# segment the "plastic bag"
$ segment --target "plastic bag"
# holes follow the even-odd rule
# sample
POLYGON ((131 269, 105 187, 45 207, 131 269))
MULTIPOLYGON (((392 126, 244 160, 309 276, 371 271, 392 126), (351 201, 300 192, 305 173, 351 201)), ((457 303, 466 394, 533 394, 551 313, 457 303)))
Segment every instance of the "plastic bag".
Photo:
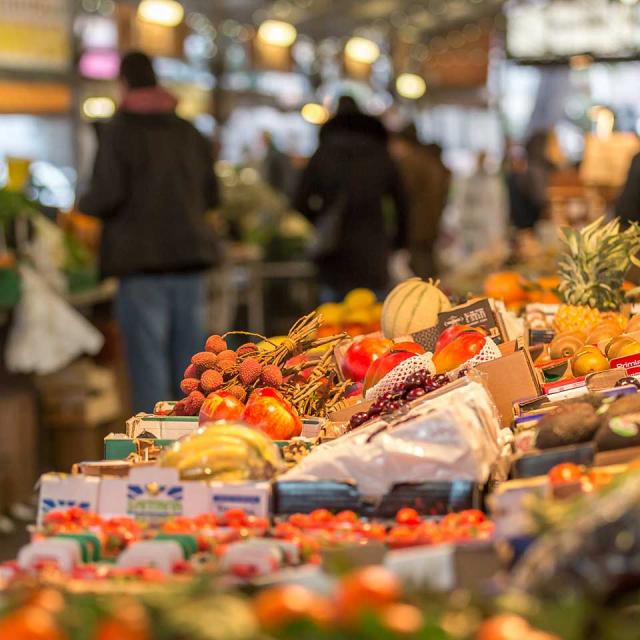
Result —
POLYGON ((404 483, 417 483, 429 480, 440 481, 465 480, 476 482, 486 482, 491 466, 500 454, 499 431, 493 404, 484 387, 479 382, 463 381, 449 392, 428 399, 408 409, 405 415, 394 415, 392 426, 381 419, 314 450, 290 471, 280 478, 283 482, 291 480, 301 481, 325 480, 348 481, 357 483, 361 495, 367 498, 377 498, 386 494, 394 485, 404 483))
POLYGON ((22 283, 22 296, 16 308, 6 347, 5 357, 8 370, 17 373, 48 374, 61 369, 82 354, 94 355, 101 349, 104 341, 102 334, 50 287, 41 275, 27 266, 20 266, 20 275, 22 283))

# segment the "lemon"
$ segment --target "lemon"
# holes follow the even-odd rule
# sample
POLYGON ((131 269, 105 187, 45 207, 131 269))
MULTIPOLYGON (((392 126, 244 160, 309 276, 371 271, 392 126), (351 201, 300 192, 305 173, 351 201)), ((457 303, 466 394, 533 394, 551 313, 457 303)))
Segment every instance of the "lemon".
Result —
POLYGON ((344 304, 347 309, 368 309, 374 305, 377 301, 375 293, 368 289, 362 288, 358 288, 349 292, 345 297, 344 304))
POLYGON ((371 322, 374 323, 379 322, 381 318, 383 304, 381 303, 377 303, 373 305, 373 306, 370 313, 371 313, 371 322))
POLYGON ((276 336, 268 339, 270 341, 263 341, 257 344, 257 348, 262 351, 268 352, 273 350, 283 342, 288 336, 276 336))
POLYGON ((318 313, 322 315, 325 325, 340 326, 343 319, 343 305, 336 303, 327 303, 322 305, 318 309, 318 313))
POLYGON ((371 323, 371 310, 364 308, 366 309, 353 309, 349 310, 345 313, 344 320, 345 324, 358 324, 367 325, 371 323))

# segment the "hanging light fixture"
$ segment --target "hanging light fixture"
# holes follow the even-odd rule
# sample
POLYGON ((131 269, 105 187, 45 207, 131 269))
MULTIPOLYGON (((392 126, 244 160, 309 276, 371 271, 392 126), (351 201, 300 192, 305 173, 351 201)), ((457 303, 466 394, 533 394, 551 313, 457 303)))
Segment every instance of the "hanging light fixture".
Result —
POLYGON ((139 5, 137 14, 139 19, 144 21, 150 23, 167 27, 174 27, 181 23, 184 17, 184 8, 180 3, 175 0, 142 0, 139 5))
POLYGON ((401 97, 414 100, 418 99, 424 95, 427 87, 424 79, 419 75, 412 73, 401 73, 396 80, 396 88, 397 92, 401 97))
POLYGON ((306 103, 301 110, 301 114, 304 120, 311 124, 318 125, 322 125, 328 120, 329 116, 328 110, 320 104, 314 103, 306 103))
POLYGON ((380 47, 373 41, 363 37, 356 36, 349 39, 345 47, 345 54, 354 61, 366 64, 371 64, 376 61, 380 54, 380 47))
POLYGON ((297 31, 294 25, 287 22, 269 19, 263 22, 258 29, 258 38, 267 44, 286 48, 292 45, 295 41, 297 37, 297 31))
POLYGON ((88 97, 82 104, 82 111, 85 117, 92 120, 110 118, 115 113, 116 107, 114 100, 112 98, 103 96, 88 97))

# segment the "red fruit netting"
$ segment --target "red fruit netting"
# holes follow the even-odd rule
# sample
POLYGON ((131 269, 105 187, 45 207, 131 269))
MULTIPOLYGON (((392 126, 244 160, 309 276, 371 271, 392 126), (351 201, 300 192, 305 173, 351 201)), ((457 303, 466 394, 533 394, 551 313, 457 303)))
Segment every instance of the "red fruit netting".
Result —
POLYGON ((366 392, 366 400, 375 400, 386 393, 392 392, 401 387, 407 378, 414 373, 425 370, 431 375, 435 375, 436 371, 432 359, 432 354, 428 352, 424 354, 415 356, 405 360, 387 374, 373 387, 366 392))

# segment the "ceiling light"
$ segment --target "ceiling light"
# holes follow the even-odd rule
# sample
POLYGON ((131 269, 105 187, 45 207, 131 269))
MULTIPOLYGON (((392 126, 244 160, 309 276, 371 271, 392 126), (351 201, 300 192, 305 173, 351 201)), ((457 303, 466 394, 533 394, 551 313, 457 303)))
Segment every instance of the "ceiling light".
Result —
POLYGON ((82 109, 83 114, 89 119, 103 119, 111 117, 115 113, 116 107, 114 100, 108 97, 90 97, 83 102, 82 109))
POLYGON ((376 61, 380 54, 379 46, 375 42, 363 37, 351 37, 345 47, 345 54, 354 61, 366 64, 371 64, 376 61))
POLYGON ((174 27, 182 22, 184 15, 184 9, 182 5, 175 0, 142 0, 138 7, 138 18, 146 22, 168 27, 174 27))
POLYGON ((398 94, 402 97, 413 100, 418 99, 424 95, 426 91, 426 82, 421 76, 411 73, 401 73, 396 80, 396 89, 398 94))
POLYGON ((267 44, 283 47, 289 47, 294 43, 297 37, 297 29, 291 24, 283 21, 275 20, 267 20, 260 25, 258 32, 258 37, 267 44))
POLYGON ((320 125, 324 124, 329 119, 329 111, 323 106, 316 103, 306 103, 301 110, 301 114, 304 120, 311 124, 320 125))

